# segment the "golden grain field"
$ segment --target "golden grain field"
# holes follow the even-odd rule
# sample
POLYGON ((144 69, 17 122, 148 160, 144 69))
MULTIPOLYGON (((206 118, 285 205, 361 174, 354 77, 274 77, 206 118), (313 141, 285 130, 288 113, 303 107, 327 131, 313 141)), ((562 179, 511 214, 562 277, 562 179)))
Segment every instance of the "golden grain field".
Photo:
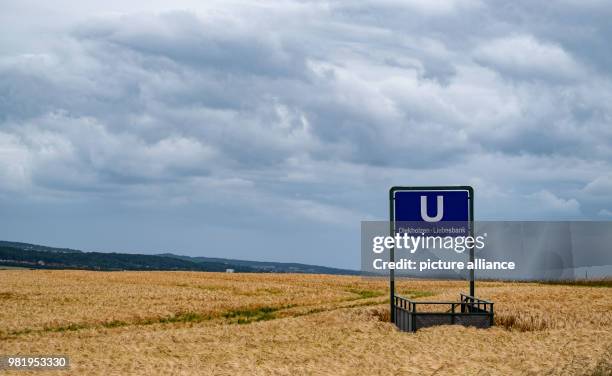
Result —
MULTIPOLYGON (((481 282, 477 284, 477 296, 495 301, 497 327, 486 330, 453 326, 442 326, 419 330, 416 334, 401 333, 383 319, 387 314, 387 281, 359 277, 285 274, 241 274, 185 272, 108 272, 21 270, 0 270, 0 354, 40 355, 45 354, 67 354, 72 362, 68 371, 34 372, 29 374, 84 375, 463 375, 610 375, 612 371, 612 289, 608 287, 549 285, 526 283, 481 282)), ((459 281, 402 280, 397 285, 401 295, 423 300, 456 300, 467 284, 459 281)), ((6 374, 25 375, 24 371, 1 372, 6 374)))

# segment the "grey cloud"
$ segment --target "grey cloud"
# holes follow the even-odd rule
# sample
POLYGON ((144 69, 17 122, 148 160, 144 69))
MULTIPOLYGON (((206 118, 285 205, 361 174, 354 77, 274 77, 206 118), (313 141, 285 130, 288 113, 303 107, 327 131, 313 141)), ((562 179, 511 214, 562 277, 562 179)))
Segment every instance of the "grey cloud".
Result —
POLYGON ((290 76, 295 78, 304 72, 304 57, 299 49, 293 48, 283 39, 265 29, 258 30, 253 27, 244 27, 242 22, 229 17, 209 18, 200 18, 190 12, 177 11, 154 15, 131 15, 109 20, 93 20, 76 28, 74 35, 81 40, 91 40, 98 44, 105 43, 147 56, 162 58, 199 69, 205 68, 220 70, 226 73, 244 73, 274 77, 290 76))
POLYGON ((601 15, 610 9, 589 9, 565 4, 544 23, 531 2, 502 5, 492 2, 391 2, 354 4, 307 2, 279 5, 277 9, 225 6, 222 11, 133 12, 100 18, 87 13, 61 32, 43 52, 6 55, 0 61, 0 175, 3 181, 0 190, 8 195, 59 195, 66 192, 131 202, 219 205, 229 192, 250 211, 267 211, 286 218, 291 212, 306 220, 325 218, 327 224, 342 223, 353 217, 384 216, 385 206, 372 203, 374 196, 382 200, 389 185, 399 184, 474 184, 483 197, 481 211, 493 217, 502 209, 519 216, 518 207, 527 207, 526 216, 594 215, 606 207, 606 198, 594 198, 595 181, 612 162, 612 135, 608 129, 612 113, 612 85, 606 65, 609 54, 599 50, 608 28, 601 15), (568 37, 564 24, 579 31, 568 37), (585 19, 594 25, 591 29, 581 26, 585 19))

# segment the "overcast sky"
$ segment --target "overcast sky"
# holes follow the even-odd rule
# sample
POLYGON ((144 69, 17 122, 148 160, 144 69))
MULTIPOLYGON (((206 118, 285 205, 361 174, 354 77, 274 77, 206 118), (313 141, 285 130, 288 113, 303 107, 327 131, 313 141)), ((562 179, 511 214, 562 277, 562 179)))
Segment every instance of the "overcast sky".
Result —
POLYGON ((389 186, 469 184, 476 190, 476 219, 612 219, 612 5, 607 1, 509 2, 412 0, 402 1, 138 1, 42 2, 0 0, 0 239, 102 251, 163 252, 262 260, 291 261, 359 268, 359 221, 387 218, 389 186))

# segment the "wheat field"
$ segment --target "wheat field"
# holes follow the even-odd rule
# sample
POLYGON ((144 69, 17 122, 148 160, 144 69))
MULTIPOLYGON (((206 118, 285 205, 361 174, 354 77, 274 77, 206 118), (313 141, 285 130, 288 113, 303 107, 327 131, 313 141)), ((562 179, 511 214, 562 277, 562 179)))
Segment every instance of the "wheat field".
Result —
MULTIPOLYGON (((495 301, 496 326, 487 330, 454 326, 440 326, 420 330, 416 333, 400 333, 388 321, 387 284, 385 280, 345 276, 179 272, 106 272, 27 270, 1 270, 0 275, 0 355, 31 355, 64 354, 70 357, 71 369, 52 371, 0 371, 6 374, 109 375, 504 375, 612 375, 612 289, 608 287, 554 285, 531 283, 477 282, 477 297, 495 301)), ((398 293, 419 300, 456 300, 468 285, 460 281, 403 280, 398 282, 398 293)))

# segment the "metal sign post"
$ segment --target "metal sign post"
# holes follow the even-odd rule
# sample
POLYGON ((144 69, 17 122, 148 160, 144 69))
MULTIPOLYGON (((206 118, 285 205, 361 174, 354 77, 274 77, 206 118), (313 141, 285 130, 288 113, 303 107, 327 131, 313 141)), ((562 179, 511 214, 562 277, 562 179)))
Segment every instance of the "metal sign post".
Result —
MULTIPOLYGON (((475 235, 473 212, 474 214, 474 195, 473 190, 470 186, 469 195, 469 216, 470 235, 473 239, 475 235)), ((470 296, 475 297, 475 268, 471 268, 469 272, 470 278, 470 296)), ((475 257, 474 252, 474 246, 469 248, 469 259, 473 266, 474 266, 475 257)))
MULTIPOLYGON (((392 268, 388 271, 390 271, 390 319, 391 323, 395 323, 395 276, 394 269, 392 268)), ((394 228, 394 187, 392 187, 389 194, 390 210, 389 208, 390 218, 389 224, 390 226, 390 235, 393 236, 395 231, 394 228)), ((390 252, 390 257, 389 261, 393 263, 395 259, 394 254, 395 249, 394 247, 389 250, 390 252)))
MULTIPOLYGON (((473 214, 474 208, 474 197, 473 188, 469 186, 442 186, 420 187, 403 187, 399 186, 391 188, 389 192, 390 208, 390 236, 394 236, 396 231, 396 222, 414 222, 426 224, 433 224, 441 222, 454 222, 465 223, 469 228, 469 236, 474 236, 473 214)), ((395 300, 395 276, 394 269, 390 268, 390 314, 391 322, 396 323, 395 300)), ((469 270, 470 286, 470 296, 474 297, 474 268, 469 270)), ((395 262, 395 248, 390 248, 389 262, 395 262)), ((474 258, 474 246, 469 248, 469 257, 473 266, 474 258)))

